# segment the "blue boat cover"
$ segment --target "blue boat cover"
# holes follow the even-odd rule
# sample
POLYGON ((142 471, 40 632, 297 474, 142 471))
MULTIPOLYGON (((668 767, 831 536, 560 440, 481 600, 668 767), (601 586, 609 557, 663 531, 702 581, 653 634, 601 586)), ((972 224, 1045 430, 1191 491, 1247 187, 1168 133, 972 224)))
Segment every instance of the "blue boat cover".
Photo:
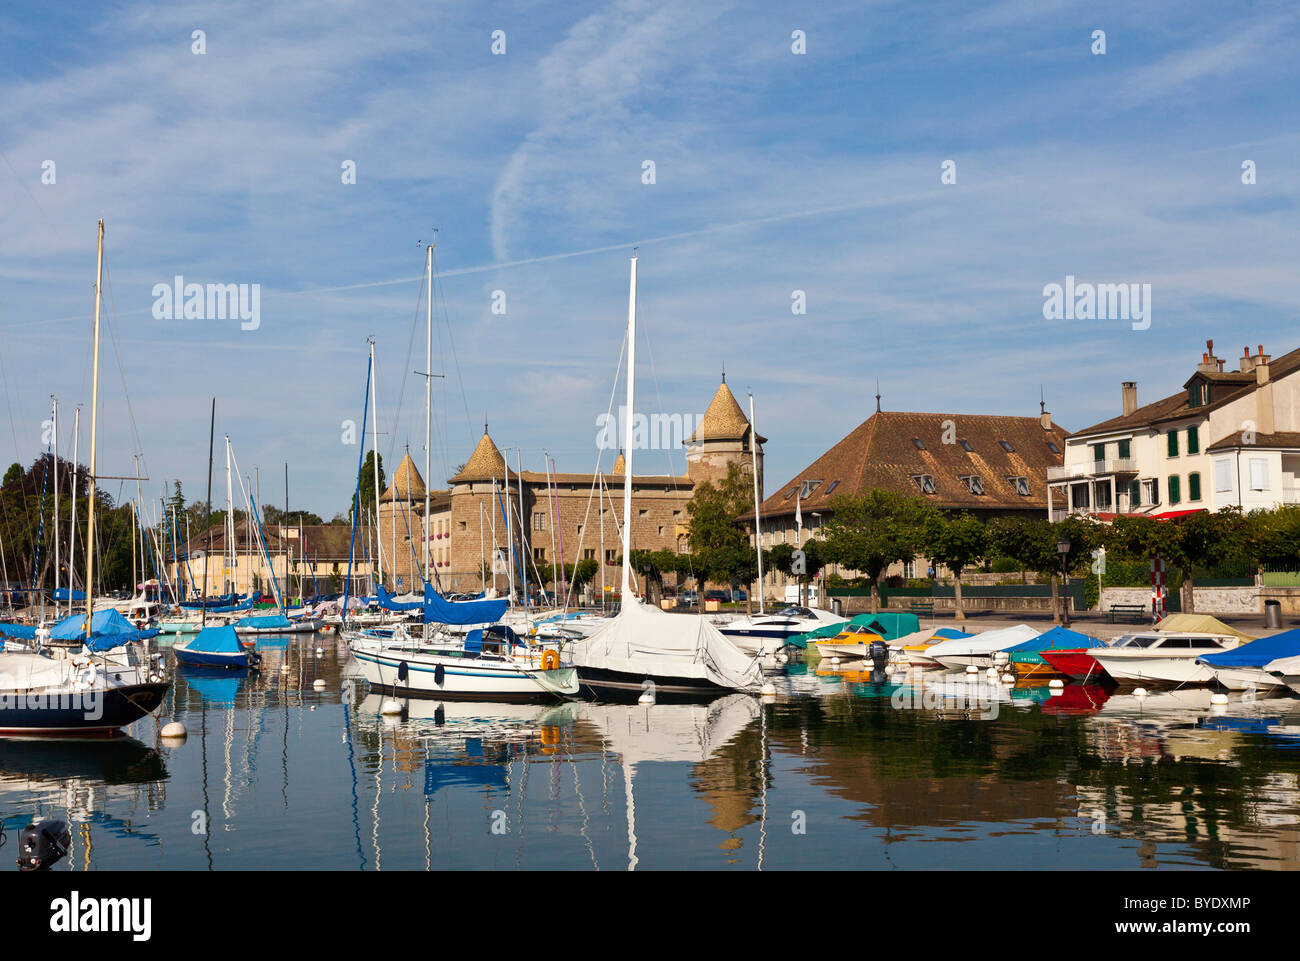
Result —
POLYGON ((87 640, 85 632, 85 614, 75 614, 61 620, 51 628, 51 638, 57 640, 84 641, 87 648, 94 652, 106 651, 132 642, 154 637, 159 633, 158 629, 137 630, 117 609, 107 608, 94 613, 91 628, 91 636, 87 640))
POLYGON ((0 637, 6 637, 16 639, 21 639, 34 640, 37 627, 34 625, 29 625, 5 623, 0 623, 0 637))
MULTIPOLYGON (((213 610, 219 607, 223 607, 231 605, 236 602, 236 593, 231 593, 210 600, 208 609, 213 610)), ((182 601, 180 605, 184 609, 201 610, 205 606, 203 601, 182 601)))
POLYGON ((186 647, 190 651, 215 654, 233 654, 240 653, 244 650, 233 626, 224 626, 203 628, 186 647))
POLYGON ((1036 652, 1046 650, 1089 648, 1104 646, 1102 642, 1095 638, 1058 626, 1006 650, 1011 653, 1020 652, 1036 652))
POLYGON ((423 601, 401 602, 395 601, 392 596, 382 585, 377 587, 377 597, 379 605, 387 610, 396 611, 402 611, 418 609, 423 606, 423 601))
POLYGON ((424 600, 424 623, 429 624, 440 623, 450 625, 461 625, 494 623, 500 619, 507 609, 508 603, 507 599, 498 599, 449 602, 430 586, 426 584, 424 600))
POLYGON ((273 614, 271 615, 261 615, 239 618, 235 623, 236 627, 260 629, 281 629, 290 627, 291 623, 287 617, 281 614, 273 614))
POLYGON ((468 631, 464 643, 464 648, 466 652, 476 654, 481 653, 483 644, 483 631, 479 629, 468 631))
POLYGON ((946 639, 961 639, 974 636, 974 634, 963 632, 954 628, 941 628, 935 631, 934 636, 946 639))
POLYGON ((1262 638, 1227 651, 1208 655, 1198 658, 1198 662, 1218 667, 1262 667, 1274 660, 1300 654, 1300 629, 1294 629, 1270 637, 1262 638))
MULTIPOLYGON (((58 588, 53 593, 53 599, 57 602, 65 602, 69 600, 69 588, 58 588)), ((76 590, 71 591, 71 599, 75 601, 86 601, 86 595, 84 591, 76 590)))

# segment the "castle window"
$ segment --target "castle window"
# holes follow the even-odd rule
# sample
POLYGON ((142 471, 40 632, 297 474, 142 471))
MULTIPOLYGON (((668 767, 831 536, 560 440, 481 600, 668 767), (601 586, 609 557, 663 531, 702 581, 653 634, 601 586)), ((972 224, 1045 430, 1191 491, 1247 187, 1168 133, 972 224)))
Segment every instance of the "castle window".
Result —
POLYGON ((588 549, 583 549, 583 560, 595 560, 595 549, 588 549))
POLYGON ((545 561, 545 547, 533 547, 533 556, 535 561, 545 561))
POLYGON ((607 549, 605 552, 605 564, 610 565, 615 564, 616 552, 614 549, 607 549))
POLYGON ((546 514, 543 512, 538 512, 533 514, 534 527, 532 528, 536 531, 546 531, 546 514))

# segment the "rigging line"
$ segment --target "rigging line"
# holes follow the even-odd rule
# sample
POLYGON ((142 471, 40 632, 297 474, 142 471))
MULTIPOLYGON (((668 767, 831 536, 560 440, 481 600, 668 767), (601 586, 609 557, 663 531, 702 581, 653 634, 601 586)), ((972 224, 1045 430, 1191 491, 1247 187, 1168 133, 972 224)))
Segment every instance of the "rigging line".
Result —
POLYGON ((106 264, 104 271, 109 303, 108 308, 104 313, 114 351, 123 388, 123 395, 127 410, 132 444, 135 453, 147 472, 148 464, 145 460, 142 446, 127 386, 127 381, 118 334, 117 326, 114 320, 116 315, 115 302, 112 292, 111 275, 106 264))
POLYGON ((389 454, 391 458, 399 431, 401 413, 403 406, 405 389, 412 372, 411 363, 415 334, 418 327, 420 316, 420 303, 424 295, 425 278, 422 271, 419 280, 419 284, 406 357, 402 367, 403 371, 397 404, 394 410, 393 419, 393 426, 389 442, 389 454))
MULTIPOLYGON (((466 424, 470 442, 474 442, 473 431, 469 414, 463 378, 451 330, 450 321, 446 303, 445 288, 443 288, 442 303, 444 317, 450 346, 461 392, 466 420, 466 424)), ((435 284, 441 286, 441 276, 437 264, 436 245, 433 249, 434 272, 435 284)), ((432 296, 432 289, 429 295, 432 296)))

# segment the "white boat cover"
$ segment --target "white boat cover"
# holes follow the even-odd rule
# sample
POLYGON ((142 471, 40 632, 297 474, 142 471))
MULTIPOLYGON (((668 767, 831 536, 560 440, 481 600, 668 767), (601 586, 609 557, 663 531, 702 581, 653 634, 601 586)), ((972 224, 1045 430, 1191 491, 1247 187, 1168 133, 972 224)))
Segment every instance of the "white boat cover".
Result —
POLYGON ((6 652, 0 655, 0 690, 9 691, 36 690, 63 685, 69 676, 71 665, 67 660, 58 660, 38 654, 6 652))
POLYGON ((759 715, 760 707, 757 700, 746 694, 733 694, 723 696, 707 704, 659 704, 649 707, 603 703, 583 703, 580 707, 580 717, 598 728, 608 749, 620 755, 623 764, 630 765, 651 761, 670 761, 700 763, 707 760, 749 726, 759 715))
POLYGON ((671 614, 641 602, 629 600, 610 622, 586 638, 575 642, 572 651, 573 665, 627 673, 653 679, 657 677, 680 677, 710 681, 723 687, 755 691, 763 684, 759 660, 740 651, 713 625, 700 615, 671 614))
POLYGON ((930 647, 925 652, 928 657, 935 658, 989 654, 1009 648, 1038 636, 1043 632, 1024 624, 988 631, 966 638, 959 638, 941 642, 930 647))

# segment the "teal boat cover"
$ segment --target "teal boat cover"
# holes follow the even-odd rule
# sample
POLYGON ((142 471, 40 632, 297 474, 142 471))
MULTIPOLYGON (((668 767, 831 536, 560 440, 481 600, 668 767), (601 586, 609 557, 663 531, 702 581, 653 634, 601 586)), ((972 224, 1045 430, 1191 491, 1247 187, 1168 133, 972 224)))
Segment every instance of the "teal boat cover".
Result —
POLYGON ((259 615, 243 617, 236 620, 234 626, 251 629, 261 629, 265 630, 290 628, 291 623, 287 617, 282 614, 274 614, 270 615, 259 615))
POLYGON ((229 625, 224 626, 203 628, 186 647, 191 651, 218 654, 233 654, 242 652, 243 648, 234 627, 229 625))

